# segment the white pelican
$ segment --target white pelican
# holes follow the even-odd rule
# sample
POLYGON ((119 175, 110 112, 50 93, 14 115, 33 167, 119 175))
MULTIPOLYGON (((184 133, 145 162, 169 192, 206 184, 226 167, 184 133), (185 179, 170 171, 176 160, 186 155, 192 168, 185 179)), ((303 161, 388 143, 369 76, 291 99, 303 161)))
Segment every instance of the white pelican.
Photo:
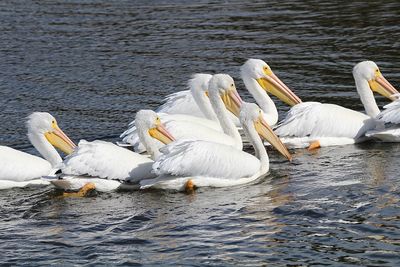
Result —
POLYGON ((116 145, 112 143, 98 140, 91 142, 81 140, 74 152, 65 159, 61 167, 62 174, 59 179, 52 179, 51 182, 57 187, 66 190, 78 190, 88 185, 93 189, 104 192, 114 190, 120 188, 132 186, 140 180, 155 177, 152 170, 153 159, 156 159, 160 153, 155 144, 155 138, 164 143, 168 143, 174 140, 170 133, 166 130, 156 113, 150 110, 142 110, 136 113, 136 122, 141 140, 146 147, 152 158, 152 159, 116 145))
POLYGON ((174 114, 184 114, 192 116, 201 117, 212 120, 216 121, 217 120, 216 116, 211 107, 208 98, 207 94, 208 90, 208 83, 212 76, 211 74, 204 74, 200 73, 198 74, 194 74, 188 82, 189 90, 180 91, 169 95, 166 98, 165 103, 155 110, 157 113, 174 114))
MULTIPOLYGON (((188 83, 189 90, 180 91, 167 96, 166 101, 163 105, 156 109, 156 113, 175 114, 183 114, 197 117, 204 118, 217 122, 217 117, 210 104, 208 97, 208 83, 212 76, 213 75, 200 73, 198 74, 194 74, 188 83)), ((229 118, 236 124, 234 125, 240 126, 238 118, 232 114, 229 114, 229 118)), ((218 130, 220 128, 214 128, 218 130)))
POLYGON ((175 114, 184 114, 192 116, 201 117, 206 118, 212 120, 216 119, 215 114, 209 113, 209 109, 204 106, 204 103, 207 103, 204 98, 208 89, 208 83, 212 76, 213 75, 207 74, 194 74, 188 83, 189 90, 185 90, 181 91, 168 95, 161 106, 156 109, 156 113, 175 114))
POLYGON ((263 112, 256 104, 250 103, 243 103, 240 112, 240 119, 245 133, 254 147, 256 156, 247 153, 232 147, 212 142, 184 140, 174 142, 162 148, 161 151, 164 154, 154 163, 153 168, 160 176, 154 179, 144 180, 140 182, 142 189, 151 187, 160 189, 187 190, 202 186, 219 187, 232 186, 247 183, 259 178, 267 173, 269 169, 269 158, 261 139, 260 136, 266 139, 281 153, 290 160, 291 156, 286 148, 265 121, 263 112))
MULTIPOLYGON (((187 122, 194 122, 200 125, 222 132, 223 131, 218 122, 215 114, 208 99, 208 83, 212 76, 208 74, 196 74, 189 80, 188 85, 190 90, 183 91, 175 93, 167 97, 168 101, 156 110, 163 122, 173 121, 179 123, 180 121, 187 122), (194 111, 199 109, 199 112, 194 111)), ((117 144, 121 146, 130 146, 132 145, 135 151, 140 153, 145 152, 144 146, 140 143, 139 138, 135 124, 135 120, 128 124, 130 125, 128 129, 119 136, 122 138, 122 143, 117 144)), ((163 146, 159 143, 159 147, 163 146)))
MULTIPOLYGON (((240 136, 237 132, 236 127, 230 118, 230 113, 235 113, 238 115, 240 106, 242 101, 236 90, 236 89, 233 79, 228 75, 224 75, 224 81, 230 86, 228 91, 222 91, 219 93, 218 88, 212 88, 211 84, 208 87, 209 101, 214 113, 218 120, 217 122, 206 120, 209 122, 215 123, 223 132, 210 128, 199 122, 206 121, 205 119, 181 114, 158 114, 164 123, 166 128, 177 140, 191 138, 199 140, 212 141, 228 145, 234 146, 239 149, 242 149, 242 140, 240 136)), ((137 131, 135 126, 134 126, 125 133, 131 141, 134 148, 141 152, 144 149, 140 149, 137 131)), ((159 147, 164 146, 160 142, 159 147)))
POLYGON ((355 81, 357 91, 364 106, 366 114, 336 105, 332 104, 324 104, 317 102, 304 102, 293 107, 288 113, 286 117, 278 126, 275 131, 279 136, 292 145, 298 147, 307 146, 311 149, 324 146, 350 144, 361 142, 366 140, 365 133, 370 130, 375 128, 377 124, 375 118, 380 112, 373 95, 373 91, 381 94, 390 99, 394 99, 392 95, 398 93, 396 89, 384 78, 376 64, 371 61, 364 61, 357 64, 353 69, 353 74, 355 81))
MULTIPOLYGON (((274 103, 267 93, 270 92, 289 105, 294 106, 302 101, 275 75, 270 67, 263 60, 257 59, 248 59, 241 67, 241 76, 246 88, 252 95, 257 103, 264 112, 266 121, 271 125, 275 125, 278 120, 278 112, 274 103)), ((215 114, 210 108, 206 98, 200 98, 205 94, 199 94, 196 88, 200 88, 199 83, 195 76, 189 83, 190 91, 188 90, 175 93, 169 96, 167 102, 156 111, 171 114, 186 114, 215 120, 215 114), (203 116, 200 115, 202 112, 203 116)), ((236 126, 240 126, 239 121, 230 115, 236 126)), ((201 82, 203 91, 207 91, 206 82, 201 82)))
POLYGON ((39 178, 48 175, 57 171, 62 161, 60 156, 54 147, 58 148, 67 154, 71 153, 76 146, 59 127, 54 117, 48 113, 40 112, 36 112, 29 115, 27 121, 28 137, 31 143, 43 157, 42 158, 25 153, 6 146, 0 146, 0 189, 4 189, 14 187, 22 187, 34 184, 50 184, 46 181, 39 178))
MULTIPOLYGON (((222 131, 216 120, 216 114, 210 105, 210 101, 205 97, 208 90, 208 82, 211 77, 209 74, 195 74, 189 82, 189 90, 178 92, 173 94, 168 97, 168 101, 156 110, 159 114, 162 120, 167 123, 170 120, 179 121, 179 120, 195 122, 211 128, 218 131, 222 131), (213 123, 207 120, 197 119, 193 119, 193 116, 206 118, 213 121, 213 123), (170 115, 176 114, 175 117, 170 115), (191 115, 186 116, 181 114, 191 115)), ((253 96, 258 104, 264 112, 266 121, 271 125, 275 125, 278 120, 278 112, 274 103, 267 93, 270 92, 286 103, 292 106, 302 102, 273 72, 269 66, 263 61, 259 59, 248 59, 241 68, 241 76, 245 84, 246 88, 253 96)), ((135 150, 139 152, 144 152, 144 148, 140 145, 133 120, 130 124, 130 128, 120 135, 124 143, 133 145, 135 150)), ((238 119, 229 113, 228 117, 234 122, 236 126, 240 126, 238 119)), ((173 133, 178 139, 180 137, 173 133)), ((199 138, 207 140, 201 137, 199 138)))
POLYGON ((287 104, 291 106, 301 103, 301 100, 277 77, 267 63, 259 59, 248 59, 241 68, 241 76, 244 82, 246 88, 252 95, 257 103, 263 111, 265 115, 265 119, 270 126, 272 126, 276 124, 278 120, 278 112, 274 102, 267 93, 268 92, 274 95, 287 104))
MULTIPOLYGON (((387 105, 383 107, 386 109, 378 114, 376 118, 377 119, 385 124, 384 128, 382 124, 383 129, 380 129, 380 127, 366 133, 366 136, 371 137, 377 138, 385 142, 400 142, 400 98, 387 105)), ((396 95, 392 97, 399 97, 399 95, 396 95)))

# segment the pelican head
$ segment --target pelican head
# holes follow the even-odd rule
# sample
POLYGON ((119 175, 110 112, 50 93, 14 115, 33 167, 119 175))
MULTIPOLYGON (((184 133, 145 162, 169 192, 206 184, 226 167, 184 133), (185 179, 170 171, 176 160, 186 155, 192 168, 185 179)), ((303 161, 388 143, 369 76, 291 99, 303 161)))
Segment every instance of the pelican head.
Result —
POLYGON ((150 110, 141 110, 136 113, 135 123, 138 129, 145 132, 147 131, 150 136, 160 141, 165 144, 171 143, 171 142, 175 140, 174 138, 168 131, 161 122, 161 121, 158 115, 154 111, 150 110))
POLYGON ((262 60, 258 59, 248 59, 245 63, 241 68, 242 77, 248 76, 256 80, 259 85, 266 91, 274 95, 284 102, 291 106, 295 105, 302 102, 282 81, 275 75, 267 63, 262 60))
POLYGON ((279 138, 273 131, 272 129, 267 123, 264 119, 264 115, 262 110, 254 103, 243 103, 241 109, 239 118, 242 125, 248 129, 253 127, 260 136, 266 140, 273 146, 285 157, 289 160, 292 159, 291 155, 285 146, 279 138))
POLYGON ((400 93, 385 79, 375 62, 371 61, 363 61, 355 65, 353 69, 353 75, 355 79, 359 78, 367 80, 371 90, 380 94, 385 97, 389 98, 391 100, 396 100, 397 96, 396 95, 400 93))
POLYGON ((233 78, 227 74, 214 74, 209 83, 209 93, 211 98, 216 97, 220 97, 224 103, 226 108, 231 112, 238 117, 240 112, 240 108, 243 101, 237 92, 233 78))
POLYGON ((56 120, 53 116, 48 113, 44 112, 35 112, 28 116, 28 119, 26 123, 28 130, 28 137, 39 135, 43 135, 47 140, 51 144, 55 147, 59 149, 67 154, 71 154, 76 146, 71 140, 59 127, 56 120))

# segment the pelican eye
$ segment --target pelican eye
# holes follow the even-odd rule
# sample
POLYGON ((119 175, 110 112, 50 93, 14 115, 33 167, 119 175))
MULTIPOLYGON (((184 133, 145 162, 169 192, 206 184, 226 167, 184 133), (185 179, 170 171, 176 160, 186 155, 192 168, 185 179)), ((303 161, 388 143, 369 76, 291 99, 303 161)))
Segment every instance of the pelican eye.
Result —
POLYGON ((270 66, 264 66, 263 69, 264 74, 268 76, 272 74, 272 70, 268 67, 270 66))

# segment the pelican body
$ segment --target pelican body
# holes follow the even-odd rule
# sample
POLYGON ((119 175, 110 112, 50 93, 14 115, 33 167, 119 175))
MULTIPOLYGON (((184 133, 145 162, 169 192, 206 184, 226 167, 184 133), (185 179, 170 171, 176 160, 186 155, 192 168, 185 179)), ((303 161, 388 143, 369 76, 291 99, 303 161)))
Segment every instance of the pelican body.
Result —
POLYGON ((36 112, 29 115, 27 121, 28 137, 31 143, 43 158, 25 153, 6 146, 0 146, 0 189, 5 189, 15 187, 24 187, 30 185, 45 185, 50 184, 46 181, 39 178, 54 173, 60 166, 62 160, 55 147, 68 154, 72 153, 75 145, 68 137, 58 126, 56 119, 48 113, 40 112, 36 112))
POLYGON ((315 148, 325 146, 351 144, 361 142, 368 139, 366 133, 377 126, 377 121, 375 118, 379 113, 379 109, 373 96, 373 92, 377 92, 390 99, 393 100, 392 95, 398 93, 396 89, 384 78, 376 64, 371 61, 364 61, 359 63, 354 67, 353 72, 357 91, 364 106, 366 114, 337 105, 331 104, 324 104, 317 102, 307 102, 301 103, 291 108, 284 120, 280 122, 275 131, 278 135, 292 146, 298 147, 309 146, 309 148, 315 148))
MULTIPOLYGON (((163 155, 153 164, 153 170, 160 176, 154 179, 144 180, 140 182, 142 189, 147 188, 173 189, 181 191, 186 189, 188 185, 197 187, 206 186, 218 187, 238 185, 252 181, 266 174, 269 169, 269 159, 260 137, 259 134, 265 138, 283 154, 290 159, 290 154, 282 143, 265 121, 263 111, 254 104, 242 103, 240 113, 240 120, 243 128, 246 135, 252 143, 256 153, 256 157, 230 146, 207 141, 197 140, 180 140, 172 143, 162 148, 161 151, 163 155)), ((220 94, 225 95, 232 87, 230 80, 227 75, 219 74, 215 74, 210 82, 210 93, 219 91, 220 94)), ((237 131, 232 122, 230 122, 232 127, 237 131)))
POLYGON ((109 191, 121 188, 128 188, 135 187, 135 183, 142 179, 148 179, 156 176, 152 172, 152 168, 153 160, 158 157, 160 153, 156 147, 155 143, 155 139, 168 143, 174 140, 171 134, 164 127, 160 119, 154 111, 148 110, 140 110, 136 116, 136 121, 138 126, 140 138, 150 154, 151 159, 144 155, 139 154, 118 146, 112 143, 99 140, 88 142, 82 139, 73 153, 66 158, 61 166, 62 175, 57 179, 53 179, 52 182, 56 187, 66 190, 78 190, 91 183, 93 189, 100 191, 109 191))

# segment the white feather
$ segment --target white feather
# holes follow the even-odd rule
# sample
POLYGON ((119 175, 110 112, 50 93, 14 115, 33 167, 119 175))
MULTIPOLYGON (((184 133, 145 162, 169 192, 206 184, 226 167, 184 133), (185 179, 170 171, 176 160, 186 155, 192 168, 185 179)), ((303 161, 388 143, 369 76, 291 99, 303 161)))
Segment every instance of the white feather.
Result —
MULTIPOLYGON (((212 140, 214 135, 219 139, 224 136, 223 132, 219 123, 203 118, 180 114, 172 114, 158 113, 159 116, 162 122, 166 127, 169 132, 173 135, 175 139, 186 138, 194 138, 202 140, 212 140), (208 132, 210 130, 210 134, 203 134, 208 132)), ((131 144, 134 148, 134 150, 140 153, 144 152, 145 150, 144 146, 140 142, 136 126, 135 125, 135 121, 133 121, 130 128, 120 135, 124 143, 131 144)), ((160 142, 158 142, 158 147, 162 147, 164 145, 160 142)))
MULTIPOLYGON (((196 102, 191 90, 184 90, 168 95, 165 100, 166 102, 158 108, 156 110, 157 113, 174 114, 190 115, 191 116, 200 118, 207 119, 207 118, 201 110, 196 102)), ((239 119, 231 113, 229 113, 229 118, 233 121, 235 125, 239 127, 240 125, 239 119)), ((209 103, 202 103, 203 107, 210 109, 209 112, 215 114, 211 107, 209 103)), ((189 82, 195 79, 199 76, 200 77, 206 74, 196 74, 189 82)))
POLYGON ((87 175, 95 177, 124 181, 128 181, 133 182, 154 177, 154 176, 151 172, 153 161, 148 158, 116 145, 112 143, 98 140, 91 142, 81 140, 74 152, 65 159, 61 168, 63 173, 67 175, 87 175))
MULTIPOLYGON (((190 90, 178 92, 167 96, 167 102, 157 109, 156 111, 163 123, 167 123, 170 121, 185 121, 191 123, 192 130, 197 124, 201 126, 207 127, 220 132, 224 132, 219 124, 215 110, 212 107, 210 100, 206 95, 208 94, 208 83, 212 76, 208 74, 194 74, 188 83, 190 90)), ((132 121, 129 125, 130 127, 119 136, 123 139, 121 145, 130 144, 134 147, 134 150, 141 153, 145 151, 144 145, 140 144, 136 128, 136 122, 132 121)), ((239 120, 232 114, 228 112, 227 116, 236 126, 240 125, 239 120)), ((196 136, 191 135, 194 131, 189 130, 184 136, 187 137, 194 137, 203 140, 211 140, 209 139, 204 139, 204 135, 196 136)), ((170 132, 174 135, 173 129, 169 128, 170 132)), ((162 143, 158 143, 159 147, 161 147, 162 143)), ((176 135, 175 138, 179 138, 176 135)))
MULTIPOLYGON (((242 148, 242 141, 239 134, 237 133, 235 126, 229 118, 229 113, 223 103, 219 92, 219 88, 214 88, 213 91, 210 87, 210 102, 219 120, 219 123, 215 121, 197 117, 179 114, 159 114, 161 121, 176 140, 191 138, 215 142, 218 142, 229 145, 233 145, 238 148, 242 148), (223 127, 225 127, 223 132, 223 127)), ((144 152, 144 147, 140 145, 137 129, 132 124, 132 127, 126 131, 120 136, 124 138, 123 141, 131 143, 138 152, 144 152)), ((229 79, 228 84, 233 84, 234 82, 230 76, 229 79)), ((162 147, 164 145, 158 142, 158 147, 162 147)))
POLYGON ((157 113, 176 114, 184 114, 204 118, 204 116, 200 109, 196 103, 189 89, 188 90, 181 91, 168 95, 165 99, 165 103, 155 110, 157 113))
MULTIPOLYGON (((245 131, 253 145, 259 158, 237 149, 233 147, 217 143, 197 140, 184 140, 176 141, 162 148, 161 151, 163 155, 158 158, 153 166, 154 172, 160 176, 158 178, 140 181, 141 189, 151 187, 155 188, 166 189, 183 190, 187 181, 192 180, 197 187, 206 186, 217 187, 237 185, 250 182, 267 173, 269 169, 268 155, 254 127, 254 121, 260 117, 261 111, 255 104, 243 103, 241 113, 241 121, 247 130, 245 131)), ((215 75, 216 79, 222 77, 215 75)))
MULTIPOLYGON (((325 145, 344 144, 352 143, 363 140, 363 136, 367 131, 375 128, 376 124, 375 120, 365 114, 333 104, 324 104, 316 102, 305 102, 296 105, 290 109, 285 119, 279 123, 275 130, 277 135, 285 138, 285 143, 290 142, 290 137, 298 137, 302 138, 307 137, 312 141, 320 139, 325 139, 325 145), (335 138, 335 142, 330 142, 327 137, 335 138)), ((303 138, 302 142, 306 141, 303 138)))
POLYGON ((373 130, 366 133, 366 136, 376 138, 384 142, 400 142, 400 129, 398 125, 397 125, 379 130, 373 130))
POLYGON ((52 171, 52 167, 50 163, 42 158, 25 153, 6 146, 0 146, 0 180, 7 180, 19 182, 31 180, 45 175, 49 175, 52 171))
POLYGON ((378 113, 377 119, 384 121, 385 123, 400 124, 400 99, 397 99, 397 100, 383 107, 386 109, 379 114, 378 113))
POLYGON ((162 148, 161 151, 163 154, 153 165, 154 172, 159 175, 190 176, 206 176, 224 178, 234 179, 251 176, 260 169, 260 161, 254 156, 242 151, 229 146, 216 143, 203 141, 182 140, 170 144, 162 148), (242 164, 237 164, 239 162, 242 164))
POLYGON ((377 119, 383 123, 387 123, 386 128, 384 124, 381 128, 379 128, 368 132, 365 134, 369 137, 373 137, 385 142, 400 142, 400 101, 399 99, 385 106, 385 110, 377 115, 377 119))

